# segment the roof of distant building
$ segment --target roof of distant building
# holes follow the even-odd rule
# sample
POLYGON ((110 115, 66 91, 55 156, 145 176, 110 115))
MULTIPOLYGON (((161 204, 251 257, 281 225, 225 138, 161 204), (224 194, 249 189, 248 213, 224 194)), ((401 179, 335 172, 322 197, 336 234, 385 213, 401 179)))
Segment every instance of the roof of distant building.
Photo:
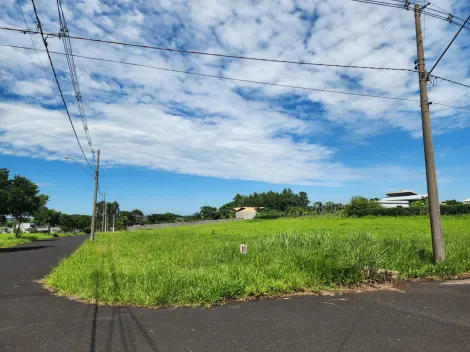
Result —
POLYGON ((414 195, 401 196, 387 197, 380 200, 379 199, 379 203, 383 202, 402 201, 406 201, 419 200, 423 198, 427 198, 429 196, 426 194, 416 194, 414 195))
POLYGON ((266 207, 237 207, 233 209, 238 212, 239 211, 245 210, 248 211, 256 211, 264 209, 266 207))
POLYGON ((386 193, 386 194, 388 197, 405 196, 409 196, 416 195, 418 194, 413 191, 408 189, 403 189, 393 192, 386 193))

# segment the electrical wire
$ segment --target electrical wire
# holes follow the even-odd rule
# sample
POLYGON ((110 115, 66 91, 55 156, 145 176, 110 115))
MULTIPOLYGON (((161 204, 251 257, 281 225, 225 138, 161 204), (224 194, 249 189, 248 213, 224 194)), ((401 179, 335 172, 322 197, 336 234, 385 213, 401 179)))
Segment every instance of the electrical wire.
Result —
MULTIPOLYGON (((440 8, 439 9, 434 9, 431 7, 426 7, 425 9, 421 9, 420 12, 421 14, 440 19, 455 25, 462 26, 463 19, 448 12, 440 8)), ((421 8, 421 4, 412 1, 402 0, 388 0, 393 2, 392 3, 384 1, 372 0, 351 0, 351 1, 383 6, 408 10, 412 10, 409 5, 419 5, 421 8)), ((465 29, 470 30, 470 26, 464 26, 465 29)), ((435 5, 430 4, 434 7, 435 5)))
POLYGON ((427 73, 427 77, 429 78, 432 72, 438 64, 442 58, 448 50, 453 43, 464 27, 464 26, 468 21, 470 19, 470 15, 469 15, 466 20, 464 24, 460 28, 453 38, 444 51, 440 56, 429 72, 427 73))
POLYGON ((38 28, 40 32, 49 60, 56 83, 61 96, 64 107, 68 116, 70 122, 78 144, 82 153, 82 154, 91 170, 94 171, 89 162, 85 154, 80 142, 74 126, 64 98, 62 90, 59 83, 58 79, 48 48, 48 44, 45 37, 43 32, 41 23, 39 19, 37 11, 34 0, 32 0, 33 8, 37 22, 38 28))
POLYGON ((75 159, 68 157, 66 157, 67 160, 71 160, 77 164, 87 173, 92 177, 95 178, 95 176, 86 168, 80 163, 75 160, 75 159))
POLYGON ((61 38, 63 42, 67 60, 67 62, 74 91, 80 116, 87 140, 93 158, 95 161, 95 152, 93 148, 92 142, 88 127, 81 95, 78 78, 74 61, 72 48, 70 40, 68 36, 69 33, 63 10, 61 1, 57 0, 58 13, 59 17, 60 31, 61 36, 58 38, 61 38))
MULTIPOLYGON (((318 63, 298 61, 283 60, 253 57, 232 55, 225 54, 211 53, 178 49, 159 47, 140 44, 135 44, 99 39, 75 36, 69 36, 69 38, 81 40, 127 46, 173 52, 210 56, 257 61, 281 63, 316 66, 331 67, 343 68, 360 69, 389 70, 392 71, 401 71, 414 72, 414 70, 402 68, 374 67, 370 66, 345 65, 333 64, 318 63)), ((25 33, 25 31, 20 29, 5 27, 0 27, 0 29, 25 33)), ((48 36, 59 37, 59 34, 51 33, 44 33, 48 36)), ((35 31, 29 31, 35 34, 35 31)))
MULTIPOLYGON (((397 100, 415 102, 420 102, 420 100, 396 97, 381 96, 363 93, 358 93, 342 91, 321 89, 316 88, 288 85, 243 79, 218 75, 213 75, 194 72, 159 67, 122 61, 87 56, 77 55, 74 54, 75 57, 93 60, 108 62, 153 69, 164 71, 204 77, 216 78, 223 80, 229 80, 248 83, 257 84, 303 90, 326 92, 330 93, 377 98, 392 100, 397 100)), ((450 106, 459 109, 470 110, 470 107, 466 107, 452 106, 446 103, 434 102, 432 104, 450 106)), ((11 47, 31 50, 32 48, 2 44, 0 46, 7 46, 11 47)), ((63 53, 50 51, 50 53, 61 55, 66 55, 63 53)))
POLYGON ((468 88, 470 88, 470 85, 468 85, 458 82, 442 77, 434 75, 431 75, 431 77, 432 77, 443 80, 444 81, 445 81, 458 85, 468 88))
MULTIPOLYGON (((36 52, 36 54, 40 63, 45 76, 49 83, 49 85, 54 95, 57 97, 57 96, 53 88, 52 83, 48 76, 44 66, 37 50, 31 34, 30 32, 29 35, 29 36, 34 49, 36 52)), ((19 0, 17 0, 17 3, 23 19, 27 30, 29 31, 29 28, 20 4, 19 0)))

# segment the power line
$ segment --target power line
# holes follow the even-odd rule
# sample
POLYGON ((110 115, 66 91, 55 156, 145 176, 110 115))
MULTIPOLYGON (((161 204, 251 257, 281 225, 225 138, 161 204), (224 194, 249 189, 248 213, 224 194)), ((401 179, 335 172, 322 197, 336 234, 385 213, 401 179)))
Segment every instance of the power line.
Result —
MULTIPOLYGON (((385 70, 396 71, 415 72, 414 70, 402 68, 375 67, 371 66, 344 65, 319 63, 273 59, 253 57, 224 54, 213 53, 194 51, 161 47, 140 44, 136 44, 100 39, 91 38, 76 36, 68 36, 69 38, 88 41, 135 47, 164 51, 209 56, 213 56, 225 58, 239 59, 257 61, 281 63, 315 66, 346 68, 357 69, 364 69, 385 70)), ((0 27, 0 29, 25 33, 25 31, 20 29, 5 27, 0 27)), ((49 36, 58 37, 61 34, 51 33, 44 33, 49 36)), ((31 33, 37 33, 34 31, 28 31, 31 33)))
MULTIPOLYGON (((421 9, 420 13, 425 15, 447 21, 452 24, 458 25, 460 27, 464 21, 464 20, 442 9, 438 10, 431 7, 426 7, 425 9, 421 9)), ((351 1, 370 4, 402 9, 408 10, 412 10, 410 7, 415 4, 422 5, 415 2, 406 0, 388 0, 394 2, 390 2, 375 0, 351 0, 351 1)), ((465 29, 470 30, 470 26, 464 26, 465 29)))
MULTIPOLYGON (((73 54, 75 57, 99 61, 123 64, 126 65, 141 67, 165 71, 211 78, 215 78, 223 80, 229 80, 248 83, 275 86, 286 88, 333 93, 336 94, 340 94, 376 98, 415 102, 419 102, 419 100, 406 98, 382 96, 363 93, 358 93, 323 89, 307 87, 288 85, 266 82, 243 79, 218 75, 212 75, 188 71, 178 70, 147 65, 128 62, 94 57, 78 55, 73 54)), ((470 107, 464 107, 454 106, 446 103, 434 102, 432 103, 436 105, 443 105, 459 109, 470 110, 470 107)), ((11 45, 0 44, 0 46, 7 46, 11 47, 31 50, 31 48, 11 45)), ((63 53, 50 51, 50 53, 61 55, 66 55, 63 53)))
POLYGON ((66 111, 74 133, 78 144, 82 153, 82 154, 91 170, 94 171, 89 162, 87 158, 81 145, 72 120, 66 104, 60 84, 56 73, 53 64, 48 48, 48 44, 44 36, 44 32, 43 32, 41 23, 39 19, 37 11, 34 0, 31 0, 32 2, 35 15, 37 21, 37 25, 41 35, 45 49, 47 53, 52 70, 54 76, 56 81, 57 86, 61 96, 64 107, 66 111))
MULTIPOLYGON (((56 94, 54 90, 51 82, 48 76, 44 66, 34 43, 31 33, 29 33, 29 35, 32 44, 40 63, 45 76, 49 83, 49 85, 54 95, 56 96, 56 94)), ((17 3, 23 19, 27 30, 29 31, 29 28, 20 4, 19 0, 17 0, 17 3)))
POLYGON ((460 28, 453 38, 444 51, 438 59, 434 65, 428 73, 427 75, 428 79, 434 69, 438 64, 442 58, 448 50, 455 40, 460 33, 463 28, 470 18, 470 15, 469 15, 464 23, 460 28))
POLYGON ((462 86, 468 88, 470 88, 470 85, 468 85, 458 82, 445 78, 439 76, 433 75, 430 76, 432 77, 446 81, 454 84, 462 86))
POLYGON ((57 0, 60 28, 60 34, 59 38, 61 38, 63 42, 65 51, 70 74, 73 88, 74 90, 78 108, 85 133, 89 147, 91 151, 93 159, 95 159, 95 154, 92 143, 91 137, 89 133, 89 129, 87 123, 84 109, 80 90, 78 78, 74 61, 72 48, 70 40, 68 36, 69 33, 64 14, 62 7, 61 1, 57 0))
MULTIPOLYGON (((155 69, 164 70, 171 70, 169 69, 152 66, 122 61, 93 57, 73 54, 74 57, 107 62, 118 63, 128 65, 138 66, 155 69)), ((431 75, 431 77, 442 80, 465 87, 470 88, 470 86, 450 79, 435 75, 431 75)), ((5 44, 0 43, 0 46, 4 46, 8 47, 24 49, 30 50, 34 50, 33 48, 21 46, 17 45, 5 44)), ((189 71, 185 71, 173 70, 180 73, 195 74, 189 71)), ((67 55, 60 52, 50 51, 48 52, 59 55, 67 55)), ((407 69, 402 69, 407 72, 411 72, 415 73, 415 70, 407 69)), ((45 50, 38 49, 36 50, 45 52, 45 50)), ((397 70, 403 70, 401 69, 394 69, 397 70)), ((213 77, 219 77, 218 75, 213 77)), ((380 67, 376 69, 381 69, 380 67)), ((352 67, 347 67, 350 68, 352 67)))

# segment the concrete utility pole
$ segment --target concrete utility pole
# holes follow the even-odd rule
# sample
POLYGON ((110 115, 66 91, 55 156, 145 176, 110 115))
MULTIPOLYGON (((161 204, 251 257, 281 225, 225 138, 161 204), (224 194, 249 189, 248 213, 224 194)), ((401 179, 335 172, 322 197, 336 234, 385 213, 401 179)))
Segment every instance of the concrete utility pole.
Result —
POLYGON ((113 230, 111 231, 115 232, 115 214, 113 214, 113 226, 112 224, 113 230))
POLYGON ((98 148, 97 157, 97 162, 95 170, 95 183, 94 190, 93 207, 90 237, 90 242, 94 241, 95 226, 96 214, 96 209, 97 195, 99 180, 99 165, 100 155, 100 151, 98 148))
POLYGON ((415 4, 414 9, 416 32, 417 50, 418 60, 417 58, 420 92, 423 137, 425 160, 428 198, 434 260, 439 261, 445 260, 445 255, 442 231, 440 208, 437 185, 432 135, 432 131, 430 117, 429 103, 427 89, 427 76, 425 64, 421 24, 421 18, 420 6, 415 4))
POLYGON ((104 193, 103 196, 103 206, 102 213, 103 211, 102 218, 103 216, 102 223, 102 232, 105 232, 105 221, 106 205, 106 193, 104 193))

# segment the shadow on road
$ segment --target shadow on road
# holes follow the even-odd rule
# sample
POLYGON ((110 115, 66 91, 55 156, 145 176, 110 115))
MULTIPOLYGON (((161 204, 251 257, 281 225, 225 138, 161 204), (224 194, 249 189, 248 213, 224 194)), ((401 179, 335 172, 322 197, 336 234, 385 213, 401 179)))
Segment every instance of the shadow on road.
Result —
POLYGON ((54 246, 50 246, 42 245, 43 246, 38 246, 20 247, 14 247, 4 248, 0 248, 0 253, 8 253, 15 252, 28 251, 46 248, 52 247, 54 246))
MULTIPOLYGON (((120 345, 121 349, 126 352, 142 350, 142 344, 146 345, 146 350, 157 352, 159 351, 157 345, 152 339, 146 328, 133 312, 131 307, 113 307, 111 313, 111 317, 99 318, 100 308, 98 304, 103 281, 110 277, 103 277, 99 271, 93 273, 95 303, 93 306, 93 315, 91 319, 91 328, 89 350, 90 352, 103 351, 111 351, 116 350, 116 345, 120 345), (106 341, 99 341, 97 337, 101 327, 103 331, 105 321, 108 326, 107 330, 105 334, 101 333, 101 336, 106 335, 106 341), (100 346, 104 345, 104 349, 100 346)), ((116 277, 116 273, 111 248, 108 246, 108 252, 102 259, 107 261, 110 266, 113 296, 119 298, 120 294, 120 288, 116 277)), ((109 309, 109 307, 100 307, 103 309, 109 309)))

